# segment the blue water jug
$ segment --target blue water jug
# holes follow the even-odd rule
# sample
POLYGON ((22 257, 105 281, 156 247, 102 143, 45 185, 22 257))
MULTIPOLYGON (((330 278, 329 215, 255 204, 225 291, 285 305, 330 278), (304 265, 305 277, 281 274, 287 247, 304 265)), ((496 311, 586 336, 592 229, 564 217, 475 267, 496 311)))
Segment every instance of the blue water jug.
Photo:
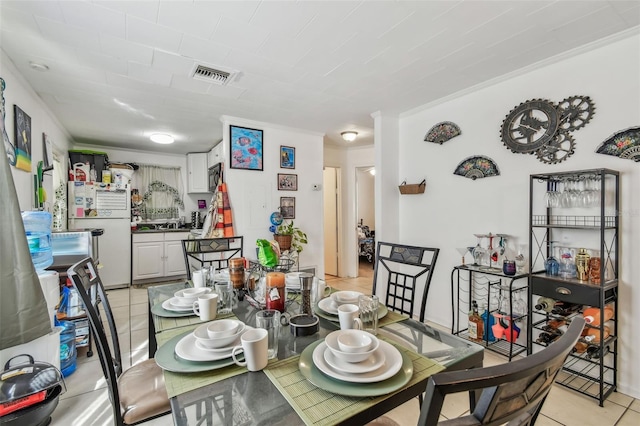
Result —
POLYGON ((49 212, 43 211, 23 211, 22 217, 27 238, 29 249, 35 269, 39 272, 44 270, 48 267, 53 264, 53 258, 51 242, 52 216, 49 212))
POLYGON ((76 345, 76 330, 75 323, 71 321, 60 321, 56 324, 63 328, 60 334, 60 367, 63 377, 66 377, 73 373, 76 369, 77 354, 76 345))

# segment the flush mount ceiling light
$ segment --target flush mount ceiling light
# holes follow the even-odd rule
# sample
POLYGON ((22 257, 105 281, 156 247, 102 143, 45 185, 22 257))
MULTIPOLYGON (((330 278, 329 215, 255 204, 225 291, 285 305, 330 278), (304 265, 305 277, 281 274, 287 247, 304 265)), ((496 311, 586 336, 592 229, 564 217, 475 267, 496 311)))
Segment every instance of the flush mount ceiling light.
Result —
POLYGON ((167 134, 155 133, 150 136, 150 140, 156 143, 161 144, 170 144, 174 142, 174 138, 171 135, 167 134))
POLYGON ((350 142, 354 141, 357 137, 358 133, 354 131, 344 131, 346 132, 342 132, 341 135, 344 140, 348 142, 350 142))
POLYGON ((30 63, 29 61, 29 66, 33 69, 37 71, 45 72, 49 70, 49 67, 45 64, 35 62, 31 61, 30 63))

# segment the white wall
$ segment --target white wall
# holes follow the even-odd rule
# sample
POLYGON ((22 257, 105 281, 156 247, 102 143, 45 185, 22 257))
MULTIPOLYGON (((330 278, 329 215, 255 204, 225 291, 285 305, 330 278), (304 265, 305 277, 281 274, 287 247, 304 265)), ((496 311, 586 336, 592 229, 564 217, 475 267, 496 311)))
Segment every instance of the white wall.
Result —
POLYGON ((313 184, 323 185, 323 135, 316 133, 233 117, 222 116, 225 166, 224 172, 232 210, 235 233, 244 237, 245 256, 256 259, 255 248, 257 239, 273 240, 273 236, 268 230, 270 225, 269 216, 280 206, 280 197, 295 197, 296 203, 294 224, 307 234, 309 243, 305 245, 300 257, 300 267, 316 267, 316 275, 323 276, 324 270, 323 193, 312 189, 313 184), (229 169, 229 125, 235 125, 263 130, 263 171, 229 169), (277 173, 298 174, 298 191, 279 191, 277 187, 277 173), (280 145, 295 147, 295 169, 280 169, 280 145))
MULTIPOLYGON (((19 106, 25 113, 31 117, 31 140, 32 144, 31 151, 32 156, 31 161, 32 171, 28 172, 12 167, 12 173, 21 211, 35 208, 33 175, 37 172, 37 163, 43 159, 43 133, 47 134, 53 145, 54 151, 65 157, 70 146, 70 136, 54 117, 34 91, 22 77, 4 51, 0 51, 0 76, 5 80, 6 86, 4 93, 5 103, 5 124, 7 133, 11 142, 15 144, 15 127, 14 104, 19 106)), ((51 213, 53 196, 52 172, 46 172, 43 182, 47 195, 48 202, 44 205, 51 213)))
POLYGON ((640 268, 637 257, 640 252, 640 166, 632 161, 594 153, 596 147, 615 132, 640 124, 640 36, 634 33, 621 40, 540 68, 456 99, 404 116, 400 120, 400 169, 408 176, 426 175, 427 183, 426 192, 419 196, 400 196, 400 239, 403 243, 439 247, 441 251, 435 271, 427 306, 427 319, 446 325, 451 324, 450 291, 450 275, 452 267, 460 262, 460 257, 454 248, 475 245, 474 233, 507 233, 526 243, 528 236, 528 183, 530 174, 604 167, 619 170, 621 174, 619 318, 619 389, 625 393, 640 398, 640 370, 632 367, 640 364, 640 348, 637 343, 636 324, 640 323, 640 292, 637 287, 640 268), (512 108, 526 100, 540 98, 558 102, 573 95, 590 96, 597 108, 593 120, 580 130, 573 132, 576 142, 576 153, 566 161, 556 165, 543 164, 532 155, 513 154, 503 146, 499 134, 502 121, 512 108), (473 181, 453 174, 455 168, 464 158, 477 154, 489 156, 499 165, 501 176, 473 181), (461 135, 441 145, 423 142, 424 135, 432 125, 444 120, 456 122, 462 130, 461 135))

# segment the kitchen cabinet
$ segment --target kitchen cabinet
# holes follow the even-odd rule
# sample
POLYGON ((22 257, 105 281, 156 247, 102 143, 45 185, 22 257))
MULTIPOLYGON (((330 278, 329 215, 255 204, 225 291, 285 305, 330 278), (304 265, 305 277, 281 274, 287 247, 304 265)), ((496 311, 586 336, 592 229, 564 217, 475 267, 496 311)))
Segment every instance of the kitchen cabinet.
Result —
POLYGON ((190 232, 160 232, 158 233, 134 233, 132 237, 132 248, 133 256, 132 279, 134 281, 153 279, 161 279, 179 276, 186 275, 186 270, 181 241, 188 238, 190 232))
POLYGON ((221 162, 224 162, 223 142, 220 142, 211 149, 208 154, 208 163, 209 167, 221 162))
POLYGON ((205 153, 187 153, 187 187, 188 193, 208 193, 208 153, 204 152, 205 153))
POLYGON ((570 322, 572 317, 583 314, 587 309, 598 318, 607 318, 606 323, 594 322, 586 324, 583 335, 565 363, 556 383, 596 399, 602 407, 604 401, 617 387, 618 323, 617 317, 618 303, 619 203, 619 172, 608 169, 584 170, 530 175, 529 259, 530 269, 528 341, 528 354, 546 346, 560 334, 563 328, 556 325, 570 322), (550 312, 543 307, 546 300, 557 309, 550 312), (590 252, 588 268, 585 255, 574 254, 590 252))

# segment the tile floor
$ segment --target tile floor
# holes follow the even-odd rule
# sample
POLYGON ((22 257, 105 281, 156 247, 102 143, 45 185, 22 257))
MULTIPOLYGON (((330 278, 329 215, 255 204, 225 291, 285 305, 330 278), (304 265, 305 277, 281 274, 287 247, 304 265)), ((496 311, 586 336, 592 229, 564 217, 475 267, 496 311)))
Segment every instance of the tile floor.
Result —
MULTIPOLYGON (((556 385, 549 395, 537 423, 543 426, 573 425, 588 426, 611 426, 640 425, 640 400, 616 392, 608 398, 603 407, 599 407, 596 401, 556 385)), ((97 356, 87 358, 84 350, 79 351, 77 371, 66 379, 67 392, 61 396, 60 402, 52 417, 52 426, 109 426, 113 424, 108 394, 97 356)), ((109 297, 119 331, 121 348, 125 368, 147 358, 147 309, 146 289, 131 288, 109 291, 109 297)), ((361 277, 352 279, 327 278, 331 286, 342 289, 351 289, 370 293, 372 271, 367 263, 361 270, 361 277)), ((419 413, 418 401, 415 399, 387 414, 401 425, 416 425, 419 413)), ((447 399, 443 412, 445 418, 455 418, 468 411, 466 395, 458 395, 447 399)), ((485 357, 485 365, 493 365, 505 362, 505 358, 486 350, 485 357)), ((173 425, 170 414, 143 424, 151 426, 173 425)))

